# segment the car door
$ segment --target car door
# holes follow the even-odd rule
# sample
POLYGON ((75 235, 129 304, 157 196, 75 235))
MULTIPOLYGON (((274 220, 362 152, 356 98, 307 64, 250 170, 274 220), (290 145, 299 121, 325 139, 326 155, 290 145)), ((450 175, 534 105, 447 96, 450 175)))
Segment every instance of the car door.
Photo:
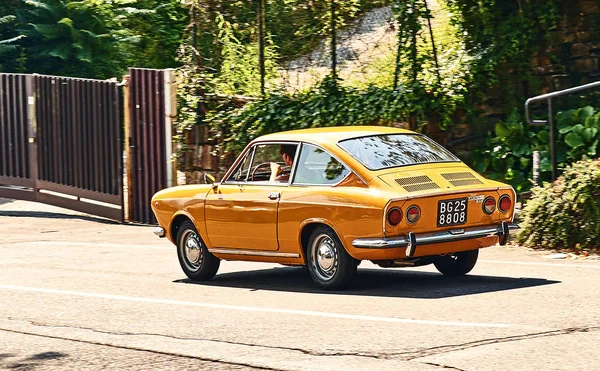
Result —
POLYGON ((279 198, 290 182, 285 177, 291 170, 291 166, 282 163, 281 146, 291 144, 269 143, 260 143, 255 145, 247 153, 227 179, 207 194, 205 205, 205 220, 208 238, 213 248, 228 248, 273 251, 278 249, 277 224, 277 218, 279 198), (277 163, 279 168, 283 172, 278 177, 271 176, 273 167, 272 163, 277 163))

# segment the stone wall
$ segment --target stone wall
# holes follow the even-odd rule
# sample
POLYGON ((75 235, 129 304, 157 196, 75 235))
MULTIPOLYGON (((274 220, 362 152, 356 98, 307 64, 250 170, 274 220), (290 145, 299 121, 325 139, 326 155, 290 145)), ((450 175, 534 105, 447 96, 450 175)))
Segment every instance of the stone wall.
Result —
POLYGON ((550 45, 547 51, 539 53, 538 57, 534 59, 533 65, 542 82, 542 93, 559 90, 599 80, 600 76, 600 0, 563 0, 560 11, 564 15, 558 23, 556 29, 551 31, 550 45))
POLYGON ((193 184, 204 183, 203 177, 205 173, 211 174, 219 181, 235 159, 233 156, 219 156, 217 149, 218 141, 218 136, 213 133, 208 125, 198 125, 193 130, 185 132, 185 143, 180 147, 178 156, 179 160, 179 170, 185 174, 185 184, 193 184))

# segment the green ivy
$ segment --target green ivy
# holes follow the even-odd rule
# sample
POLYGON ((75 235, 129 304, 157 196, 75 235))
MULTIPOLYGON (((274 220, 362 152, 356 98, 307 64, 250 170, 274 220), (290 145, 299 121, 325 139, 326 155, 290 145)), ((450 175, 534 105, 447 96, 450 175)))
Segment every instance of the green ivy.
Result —
POLYGON ((417 84, 397 90, 379 88, 372 86, 365 90, 361 90, 341 86, 328 76, 314 91, 306 93, 286 94, 272 94, 263 99, 249 103, 243 107, 218 113, 210 119, 215 132, 229 133, 223 138, 224 152, 240 152, 249 141, 259 136, 277 131, 328 126, 361 125, 385 125, 412 120, 424 122, 426 118, 426 112, 439 111, 440 105, 436 97, 425 91, 417 84))
POLYGON ((537 79, 533 76, 532 59, 539 53, 544 53, 548 45, 550 30, 554 29, 559 18, 558 13, 559 0, 539 0, 517 1, 493 0, 446 0, 453 15, 453 21, 464 37, 468 54, 472 56, 471 69, 473 80, 471 92, 474 100, 483 100, 491 96, 497 99, 497 103, 507 107, 521 107, 525 99, 536 94, 539 89, 537 79))

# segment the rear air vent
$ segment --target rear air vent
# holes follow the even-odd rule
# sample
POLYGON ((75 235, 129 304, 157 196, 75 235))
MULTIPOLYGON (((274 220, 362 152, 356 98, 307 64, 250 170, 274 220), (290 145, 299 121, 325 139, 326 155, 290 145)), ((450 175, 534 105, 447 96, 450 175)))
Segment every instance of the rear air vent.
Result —
POLYGON ((459 173, 445 173, 441 174, 444 178, 450 182, 453 186, 457 186, 476 185, 483 184, 483 182, 476 178, 475 175, 469 172, 461 172, 459 173))
POLYGON ((396 182, 408 192, 415 192, 424 190, 439 189, 440 187, 436 184, 427 176, 423 175, 424 176, 419 176, 400 178, 395 179, 396 182))

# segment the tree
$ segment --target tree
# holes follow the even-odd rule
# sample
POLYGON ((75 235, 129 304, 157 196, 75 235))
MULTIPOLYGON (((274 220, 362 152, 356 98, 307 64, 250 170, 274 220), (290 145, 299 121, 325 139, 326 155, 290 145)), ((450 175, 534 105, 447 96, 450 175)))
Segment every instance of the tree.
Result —
POLYGON ((187 19, 186 9, 176 0, 163 1, 157 0, 116 0, 110 1, 88 0, 11 0, 0 7, 0 30, 8 29, 0 37, 0 67, 12 72, 24 72, 97 78, 107 78, 123 75, 128 67, 166 68, 177 66, 176 54, 187 19))

